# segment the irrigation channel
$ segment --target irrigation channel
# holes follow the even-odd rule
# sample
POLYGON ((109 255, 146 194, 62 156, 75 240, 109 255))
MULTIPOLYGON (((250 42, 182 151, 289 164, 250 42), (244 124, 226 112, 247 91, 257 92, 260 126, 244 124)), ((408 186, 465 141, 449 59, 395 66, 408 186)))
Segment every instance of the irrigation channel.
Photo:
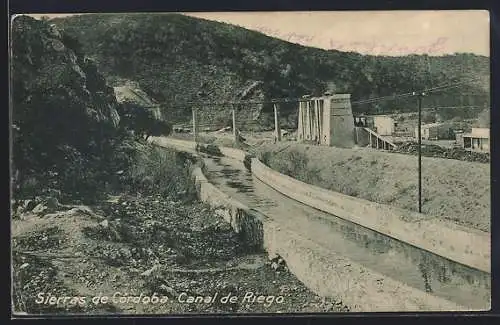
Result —
MULTIPOLYGON (((490 273, 467 266, 412 245, 311 207, 296 201, 280 193, 256 178, 240 161, 227 157, 214 157, 202 154, 205 165, 205 175, 209 181, 221 190, 235 199, 271 218, 282 227, 287 228, 340 255, 348 257, 352 261, 376 272, 413 288, 450 301, 473 310, 489 309, 491 293, 490 273)), ((175 146, 178 150, 194 152, 192 148, 175 146)))

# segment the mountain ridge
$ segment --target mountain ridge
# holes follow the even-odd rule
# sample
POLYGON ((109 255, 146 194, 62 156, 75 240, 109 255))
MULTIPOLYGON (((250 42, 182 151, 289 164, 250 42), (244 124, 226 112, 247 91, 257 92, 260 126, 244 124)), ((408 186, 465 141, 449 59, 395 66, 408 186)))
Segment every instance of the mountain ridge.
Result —
MULTIPOLYGON (((398 57, 388 56, 377 56, 308 47, 267 36, 263 33, 224 23, 171 13, 167 14, 96 14, 57 18, 50 20, 80 41, 85 52, 90 54, 111 84, 123 78, 136 80, 148 94, 162 104, 162 108, 171 119, 187 120, 190 116, 190 108, 177 103, 185 101, 224 101, 237 99, 238 95, 253 84, 258 83, 258 90, 248 98, 263 100, 285 97, 297 98, 305 94, 319 94, 328 89, 340 93, 351 93, 353 101, 405 93, 409 91, 435 87, 445 84, 463 83, 463 87, 451 87, 439 95, 435 94, 426 98, 426 106, 449 107, 438 112, 446 118, 460 116, 466 118, 476 117, 479 112, 457 107, 468 106, 489 107, 489 58, 472 54, 458 54, 442 56, 412 55, 398 57)), ((353 112, 373 113, 415 110, 416 100, 410 97, 391 101, 382 101, 353 106, 353 112)), ((242 120, 255 120, 261 123, 269 123, 272 110, 271 105, 253 106, 242 106, 237 108, 242 120)), ((227 107, 212 107, 205 110, 214 112, 205 117, 213 122, 227 123, 227 107)), ((283 118, 293 124, 295 111, 294 105, 283 105, 283 118)))

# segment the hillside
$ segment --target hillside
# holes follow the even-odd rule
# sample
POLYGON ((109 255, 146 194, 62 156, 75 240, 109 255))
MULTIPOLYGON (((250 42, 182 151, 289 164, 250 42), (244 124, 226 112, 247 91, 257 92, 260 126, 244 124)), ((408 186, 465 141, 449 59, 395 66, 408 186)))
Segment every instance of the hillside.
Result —
MULTIPOLYGON (((320 93, 328 88, 340 93, 351 93, 353 101, 402 93, 459 82, 460 86, 451 88, 427 97, 424 105, 443 107, 438 112, 445 118, 460 116, 464 118, 475 117, 482 110, 458 109, 453 106, 489 106, 489 58, 469 54, 459 54, 437 57, 418 55, 398 57, 369 56, 350 52, 330 51, 306 47, 290 43, 232 25, 194 18, 178 14, 96 14, 53 19, 53 22, 83 43, 83 50, 94 59, 109 81, 114 85, 119 86, 123 78, 137 81, 146 92, 162 104, 164 113, 173 119, 186 120, 190 117, 190 107, 181 103, 194 100, 267 99, 281 97, 297 97, 310 93, 320 93)), ((367 113, 414 110, 416 106, 415 98, 405 98, 391 101, 381 101, 376 104, 354 105, 353 111, 367 113)), ((260 123, 268 121, 269 117, 270 107, 256 104, 238 108, 243 119, 258 119, 260 123)), ((204 107, 202 111, 221 112, 203 117, 227 122, 227 107, 204 107)), ((283 107, 283 118, 294 123, 294 104, 283 107)))
POLYGON ((103 177, 108 171, 111 175, 114 168, 123 168, 127 155, 118 158, 121 135, 118 127, 120 120, 118 105, 112 88, 106 85, 105 79, 97 70, 95 64, 73 49, 76 43, 61 31, 45 22, 21 15, 12 22, 12 52, 11 63, 12 81, 13 173, 15 185, 15 195, 19 196, 39 194, 39 190, 56 189, 79 196, 94 195, 103 185, 103 177))

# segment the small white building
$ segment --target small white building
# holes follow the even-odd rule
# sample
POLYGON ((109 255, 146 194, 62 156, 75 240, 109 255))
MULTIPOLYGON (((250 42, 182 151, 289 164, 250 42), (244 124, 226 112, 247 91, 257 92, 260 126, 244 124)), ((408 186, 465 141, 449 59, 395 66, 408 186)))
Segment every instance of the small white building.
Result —
MULTIPOLYGON (((449 139, 452 133, 451 126, 446 123, 432 123, 428 124, 421 125, 421 138, 424 140, 430 140, 449 139)), ((414 129, 415 138, 419 139, 418 138, 418 125, 414 129)))
POLYGON ((380 135, 388 136, 393 135, 393 134, 395 130, 395 122, 393 118, 391 116, 387 115, 375 115, 373 116, 369 116, 367 119, 367 127, 371 129, 375 132, 380 135))
POLYGON ((488 152, 490 151, 490 128, 472 128, 471 132, 462 135, 463 141, 463 148, 473 151, 488 152))

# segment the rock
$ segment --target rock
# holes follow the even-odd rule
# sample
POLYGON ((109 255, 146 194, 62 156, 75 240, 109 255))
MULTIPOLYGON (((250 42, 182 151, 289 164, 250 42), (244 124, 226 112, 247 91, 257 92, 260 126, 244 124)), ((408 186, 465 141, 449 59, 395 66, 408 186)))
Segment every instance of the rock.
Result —
POLYGON ((33 210, 36 205, 36 202, 33 200, 25 200, 22 205, 22 209, 24 212, 33 210))
POLYGON ((154 266, 150 269, 142 273, 141 272, 141 276, 147 277, 151 276, 152 273, 159 269, 160 265, 158 264, 154 266))
POLYGON ((104 220, 98 224, 104 228, 108 228, 109 226, 109 221, 106 219, 104 220))
POLYGON ((172 297, 177 297, 178 295, 178 294, 175 289, 165 284, 163 284, 159 286, 159 290, 162 292, 167 294, 172 297))
POLYGON ((32 211, 33 213, 38 214, 44 213, 47 209, 47 208, 43 203, 39 203, 39 204, 35 206, 35 207, 32 211))

